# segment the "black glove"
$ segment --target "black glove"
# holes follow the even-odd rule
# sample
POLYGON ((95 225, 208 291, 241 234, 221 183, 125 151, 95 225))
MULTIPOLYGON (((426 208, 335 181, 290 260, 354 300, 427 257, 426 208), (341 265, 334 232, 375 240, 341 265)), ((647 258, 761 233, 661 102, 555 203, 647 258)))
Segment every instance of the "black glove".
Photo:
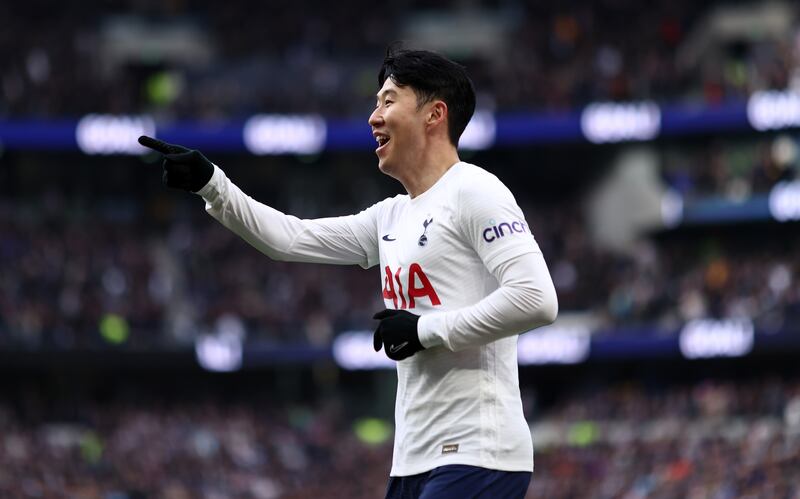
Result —
POLYGON ((424 349, 418 338, 417 325, 420 317, 404 310, 396 310, 386 309, 375 314, 373 318, 380 321, 373 338, 375 352, 380 351, 382 344, 388 358, 395 360, 401 360, 407 358, 424 349))
POLYGON ((138 140, 139 144, 164 154, 162 182, 169 187, 196 192, 205 186, 212 177, 214 170, 214 166, 203 154, 196 150, 192 150, 180 145, 169 144, 157 139, 146 136, 140 136, 138 140))

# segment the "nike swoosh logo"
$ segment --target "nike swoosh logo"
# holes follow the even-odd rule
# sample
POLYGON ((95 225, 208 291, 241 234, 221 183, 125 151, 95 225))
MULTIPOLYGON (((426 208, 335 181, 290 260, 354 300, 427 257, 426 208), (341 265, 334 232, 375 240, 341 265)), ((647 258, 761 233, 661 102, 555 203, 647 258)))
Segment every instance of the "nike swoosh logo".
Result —
POLYGON ((397 352, 406 346, 410 342, 406 341, 398 345, 391 345, 390 347, 390 351, 391 353, 395 353, 397 352))
POLYGON ((390 238, 390 234, 387 234, 382 237, 383 240, 389 242, 394 241, 397 239, 395 238, 390 238))

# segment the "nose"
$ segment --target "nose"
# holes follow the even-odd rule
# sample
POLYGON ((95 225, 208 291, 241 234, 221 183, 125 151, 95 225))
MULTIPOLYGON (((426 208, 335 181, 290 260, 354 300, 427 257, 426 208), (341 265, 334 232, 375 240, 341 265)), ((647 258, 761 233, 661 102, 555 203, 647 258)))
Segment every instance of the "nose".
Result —
POLYGON ((381 110, 378 106, 371 114, 368 120, 369 125, 374 128, 383 124, 384 123, 382 113, 381 115, 381 110))

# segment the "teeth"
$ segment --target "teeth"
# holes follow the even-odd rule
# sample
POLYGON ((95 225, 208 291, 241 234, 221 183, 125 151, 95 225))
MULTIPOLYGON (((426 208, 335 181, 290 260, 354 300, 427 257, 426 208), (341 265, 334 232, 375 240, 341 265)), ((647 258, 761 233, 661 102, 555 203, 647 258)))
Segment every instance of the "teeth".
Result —
POLYGON ((375 137, 375 138, 377 142, 380 146, 384 145, 389 139, 387 136, 379 135, 375 137))

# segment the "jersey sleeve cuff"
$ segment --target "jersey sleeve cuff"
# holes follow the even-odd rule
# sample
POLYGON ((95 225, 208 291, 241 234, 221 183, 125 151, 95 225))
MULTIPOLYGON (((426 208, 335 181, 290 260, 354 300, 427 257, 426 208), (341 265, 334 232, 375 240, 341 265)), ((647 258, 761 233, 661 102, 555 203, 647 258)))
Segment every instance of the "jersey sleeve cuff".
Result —
POLYGON ((216 165, 214 165, 214 172, 206 185, 195 193, 207 201, 212 201, 219 195, 220 191, 219 185, 221 180, 224 176, 224 172, 216 165))
POLYGON ((417 325, 417 332, 420 343, 425 349, 445 344, 443 335, 445 320, 445 313, 435 313, 421 316, 417 325))

